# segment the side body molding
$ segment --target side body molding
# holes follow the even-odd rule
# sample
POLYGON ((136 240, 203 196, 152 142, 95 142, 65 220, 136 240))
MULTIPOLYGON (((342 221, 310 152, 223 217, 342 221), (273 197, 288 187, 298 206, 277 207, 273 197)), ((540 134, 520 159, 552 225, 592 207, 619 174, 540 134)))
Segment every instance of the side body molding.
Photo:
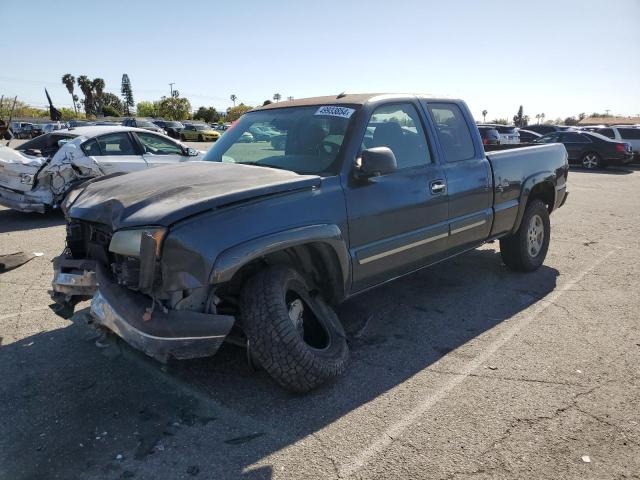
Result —
POLYGON ((530 193, 536 185, 547 183, 553 191, 554 198, 551 207, 555 209, 556 197, 556 188, 557 180, 555 174, 552 172, 546 171, 542 171, 534 174, 527 178, 523 183, 520 194, 519 207, 515 223, 513 227, 512 233, 517 231, 521 223, 526 208, 530 193))
POLYGON ((341 231, 337 225, 329 224, 321 224, 294 228, 257 238, 230 248, 224 251, 216 258, 213 269, 210 275, 210 284, 223 283, 230 280, 238 270, 249 262, 262 256, 291 247, 312 243, 323 243, 331 246, 339 262, 344 284, 344 292, 348 291, 350 284, 350 259, 346 243, 341 231))

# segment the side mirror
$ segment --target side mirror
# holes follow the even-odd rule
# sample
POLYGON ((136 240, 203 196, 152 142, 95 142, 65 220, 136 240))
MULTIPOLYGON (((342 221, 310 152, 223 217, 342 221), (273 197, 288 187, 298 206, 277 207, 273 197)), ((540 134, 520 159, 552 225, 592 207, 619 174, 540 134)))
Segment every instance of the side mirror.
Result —
POLYGON ((190 147, 186 149, 187 156, 192 157, 198 156, 199 152, 195 149, 190 147))
POLYGON ((356 168, 356 176, 359 178, 367 178, 384 175, 394 172, 397 168, 397 162, 394 154, 390 148, 386 147, 373 147, 362 151, 361 156, 357 161, 356 168))

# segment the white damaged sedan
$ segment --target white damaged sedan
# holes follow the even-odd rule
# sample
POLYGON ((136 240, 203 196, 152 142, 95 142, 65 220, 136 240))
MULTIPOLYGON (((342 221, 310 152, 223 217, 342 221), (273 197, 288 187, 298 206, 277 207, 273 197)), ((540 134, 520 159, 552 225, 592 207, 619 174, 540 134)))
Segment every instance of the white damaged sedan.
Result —
POLYGON ((19 151, 0 145, 0 205, 23 212, 44 212, 50 208, 57 208, 70 190, 89 179, 116 173, 126 173, 152 167, 202 159, 204 152, 190 148, 166 136, 138 128, 114 126, 89 126, 62 130, 39 137, 21 146, 19 151))

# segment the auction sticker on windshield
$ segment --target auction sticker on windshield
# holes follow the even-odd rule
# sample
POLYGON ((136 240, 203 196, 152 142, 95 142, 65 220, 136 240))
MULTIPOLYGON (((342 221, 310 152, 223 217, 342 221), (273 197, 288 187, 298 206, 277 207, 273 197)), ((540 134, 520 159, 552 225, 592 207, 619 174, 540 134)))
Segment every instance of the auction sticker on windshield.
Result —
POLYGON ((355 109, 350 108, 346 107, 334 106, 320 106, 314 115, 319 115, 332 116, 344 118, 350 118, 353 113, 354 113, 355 109))

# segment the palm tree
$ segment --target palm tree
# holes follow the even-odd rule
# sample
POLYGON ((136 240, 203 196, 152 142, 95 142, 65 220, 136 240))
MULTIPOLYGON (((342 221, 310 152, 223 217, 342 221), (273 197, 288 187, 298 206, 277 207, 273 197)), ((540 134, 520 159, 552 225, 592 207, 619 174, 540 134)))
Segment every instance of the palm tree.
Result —
POLYGON ((95 91, 95 97, 97 110, 96 114, 98 113, 102 114, 103 100, 103 96, 104 92, 105 84, 104 80, 100 78, 95 78, 92 83, 93 90, 95 91))
POLYGON ((540 120, 543 124, 544 122, 545 114, 543 113, 541 113, 540 116, 540 120))
POLYGON ((230 97, 230 99, 233 103, 233 104, 235 108, 235 103, 237 99, 237 96, 234 94, 233 93, 230 97))
POLYGON ((77 83, 85 97, 84 104, 85 108, 85 112, 88 116, 94 113, 93 88, 93 83, 86 75, 82 75, 78 77, 77 83))
POLYGON ((540 114, 536 114, 535 117, 537 119, 537 123, 539 126, 540 122, 540 114))
POLYGON ((292 96, 288 96, 287 99, 289 101, 293 101, 294 99, 294 97, 292 96))
POLYGON ((486 123, 486 116, 488 112, 486 109, 482 111, 483 121, 483 123, 486 123))
POLYGON ((275 93, 273 96, 274 101, 278 102, 279 100, 280 102, 281 97, 282 96, 278 93, 275 93))
MULTIPOLYGON (((72 101, 74 98, 74 92, 75 78, 73 75, 69 74, 65 74, 62 78, 62 82, 65 86, 72 97, 72 101)), ((73 104, 75 113, 77 114, 77 109, 75 100, 74 99, 73 104)))

